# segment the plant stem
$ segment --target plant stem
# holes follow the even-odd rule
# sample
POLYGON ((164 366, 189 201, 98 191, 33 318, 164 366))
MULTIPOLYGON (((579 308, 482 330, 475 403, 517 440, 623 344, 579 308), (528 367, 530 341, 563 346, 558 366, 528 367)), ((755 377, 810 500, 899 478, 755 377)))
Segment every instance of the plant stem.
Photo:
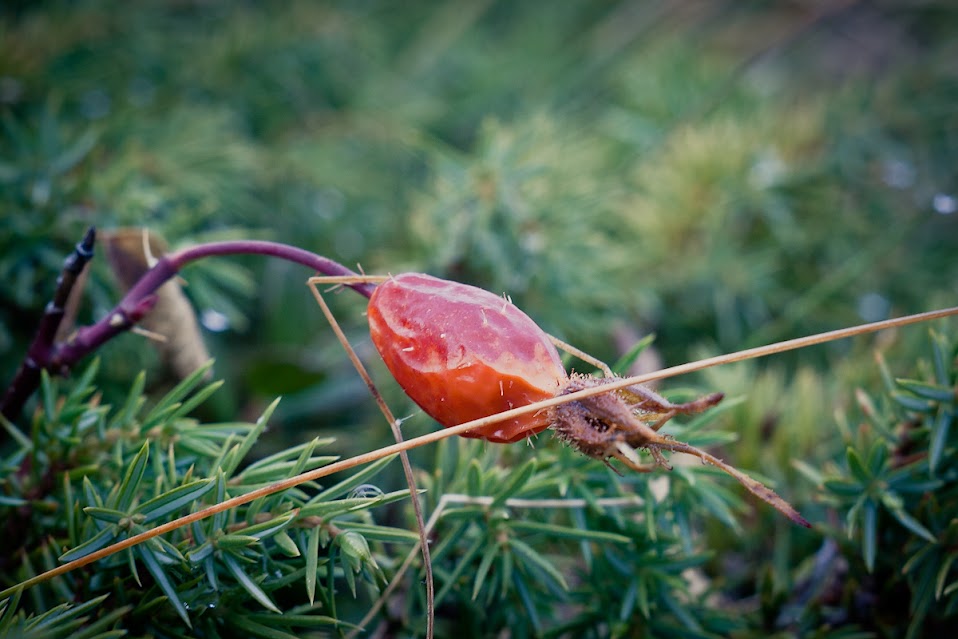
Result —
POLYGON ((55 347, 54 340, 64 316, 66 304, 79 276, 94 255, 95 227, 90 227, 81 241, 65 260, 52 300, 46 306, 33 341, 11 384, 6 390, 0 408, 0 415, 9 420, 13 420, 19 413, 22 406, 39 385, 42 369, 49 368, 52 352, 55 347))
MULTIPOLYGON (((55 336, 63 315, 63 307, 78 275, 93 255, 95 230, 91 227, 82 241, 66 260, 54 297, 47 307, 35 337, 21 366, 7 390, 0 405, 0 413, 10 421, 18 416, 27 400, 38 388, 42 369, 66 376, 77 362, 117 335, 130 329, 152 310, 157 300, 156 290, 173 277, 186 265, 200 259, 213 256, 251 254, 275 257, 303 265, 325 275, 356 276, 354 272, 337 262, 302 249, 274 242, 250 240, 225 241, 195 245, 160 258, 105 317, 92 325, 80 328, 67 340, 55 343, 55 336)), ((358 283, 347 286, 368 298, 376 286, 372 284, 358 283)))

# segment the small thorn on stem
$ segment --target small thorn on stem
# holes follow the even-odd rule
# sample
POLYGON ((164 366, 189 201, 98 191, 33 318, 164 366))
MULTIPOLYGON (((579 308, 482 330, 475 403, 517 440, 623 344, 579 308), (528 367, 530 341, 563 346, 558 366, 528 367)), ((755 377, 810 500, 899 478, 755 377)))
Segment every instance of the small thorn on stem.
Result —
POLYGON ((96 236, 96 230, 95 226, 90 226, 87 230, 82 240, 76 247, 77 253, 87 260, 92 259, 96 236))

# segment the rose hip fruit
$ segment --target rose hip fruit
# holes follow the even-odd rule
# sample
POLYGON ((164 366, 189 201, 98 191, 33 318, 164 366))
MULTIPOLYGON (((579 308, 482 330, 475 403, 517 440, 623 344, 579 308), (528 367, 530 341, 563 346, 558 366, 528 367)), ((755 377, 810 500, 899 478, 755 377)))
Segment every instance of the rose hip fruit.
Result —
MULTIPOLYGON (((603 386, 613 379, 566 373, 551 338, 511 302, 482 289, 421 274, 409 273, 393 277, 375 288, 367 312, 372 340, 396 381, 423 410, 446 428, 554 397, 603 386)), ((708 453, 657 432, 673 415, 700 413, 723 399, 719 392, 684 404, 674 404, 642 385, 632 385, 625 388, 574 399, 551 408, 494 423, 470 431, 464 435, 499 443, 515 442, 552 426, 558 437, 580 452, 608 463, 613 457, 635 471, 648 472, 656 466, 669 467, 662 450, 693 455, 735 477, 744 487, 800 525, 811 526, 790 504, 764 485, 708 453), (642 464, 636 449, 647 449, 656 464, 642 464)))
MULTIPOLYGON (((369 302, 368 317, 372 340, 391 373, 410 398, 441 425, 449 427, 556 396, 569 380, 556 349, 545 332, 530 318, 509 301, 482 289, 421 274, 408 273, 393 277, 376 288, 369 302)), ((532 413, 472 431, 465 435, 500 443, 514 442, 544 430, 550 425, 550 414, 532 413)))

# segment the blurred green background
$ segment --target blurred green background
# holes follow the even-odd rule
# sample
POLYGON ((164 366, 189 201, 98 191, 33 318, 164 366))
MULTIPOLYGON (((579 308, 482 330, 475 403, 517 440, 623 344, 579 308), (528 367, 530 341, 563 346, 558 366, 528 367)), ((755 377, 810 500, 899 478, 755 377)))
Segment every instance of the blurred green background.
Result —
MULTIPOLYGON (((0 375, 10 378, 53 287, 60 261, 86 228, 147 227, 177 246, 213 238, 258 237, 291 243, 374 273, 422 270, 507 293, 548 330, 608 361, 650 330, 665 363, 953 303, 958 285, 958 205, 955 8, 944 2, 581 2, 548 3, 231 2, 5 2, 0 30, 0 216, 0 375)), ((306 289, 301 267, 254 258, 202 262, 185 273, 190 295, 207 327, 206 338, 228 385, 218 398, 219 417, 256 413, 274 395, 286 396, 278 414, 293 428, 329 427, 323 413, 376 415, 306 289)), ((782 386, 806 365, 853 378, 873 375, 867 340, 821 348, 708 378, 731 395, 752 388, 763 370, 777 381, 750 398, 755 411, 785 412, 782 386)), ((157 367, 142 338, 127 335, 108 348, 106 374, 123 384, 143 366, 157 367)), ((119 296, 102 258, 94 273, 80 320, 100 317, 119 296)), ((361 302, 342 300, 341 319, 368 356, 361 302)), ((831 383, 799 402, 829 405, 831 383)), ((363 448, 380 425, 348 430, 363 448)))
MULTIPOLYGON (((86 228, 147 227, 176 247, 210 239, 257 237, 290 243, 375 274, 417 269, 505 293, 549 331, 605 360, 614 360, 643 335, 654 331, 659 362, 669 364, 820 331, 956 304, 958 289, 958 7, 949 2, 578 1, 559 2, 5 2, 0 12, 0 378, 9 379, 25 351, 64 257, 86 228)), ((359 452, 390 441, 388 431, 308 292, 303 268, 258 257, 201 261, 183 274, 225 387, 204 410, 206 419, 252 418, 276 395, 282 395, 269 446, 283 447, 319 433, 336 435, 343 452, 359 452)), ((795 480, 789 460, 799 458, 813 466, 836 452, 833 412, 850 403, 854 388, 880 380, 872 352, 884 348, 891 365, 912 361, 928 334, 920 328, 816 348, 670 382, 745 398, 722 418, 740 436, 725 458, 780 480, 795 480)), ((345 294, 333 300, 339 317, 391 402, 414 435, 434 427, 392 384, 370 347, 360 297, 345 294)), ((157 390, 173 381, 142 338, 127 334, 104 349, 101 379, 107 400, 124 390, 135 372, 146 366, 157 390)), ((100 318, 121 295, 104 259, 96 262, 79 320, 100 318)))

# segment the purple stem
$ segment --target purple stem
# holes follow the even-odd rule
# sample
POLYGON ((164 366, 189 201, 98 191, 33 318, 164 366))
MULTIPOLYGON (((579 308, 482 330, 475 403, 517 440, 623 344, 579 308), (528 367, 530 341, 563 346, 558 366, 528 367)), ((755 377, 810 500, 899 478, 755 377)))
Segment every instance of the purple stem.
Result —
POLYGON ((66 304, 81 273, 92 258, 95 241, 95 228, 90 227, 81 241, 65 261, 53 297, 45 308, 33 341, 11 384, 6 390, 0 403, 0 412, 6 419, 13 419, 19 412, 22 406, 39 385, 42 371, 46 367, 54 347, 55 338, 64 317, 66 304))
MULTIPOLYGON (((157 300, 156 290, 173 277, 187 264, 205 257, 224 255, 255 254, 273 256, 303 265, 325 275, 350 276, 357 274, 339 263, 299 248, 268 241, 239 240, 200 244, 163 257, 131 288, 112 311, 95 324, 81 328, 67 341, 53 344, 55 330, 40 330, 30 348, 24 365, 11 384, 2 404, 2 414, 11 420, 18 415, 23 405, 38 387, 41 368, 65 375, 80 360, 120 333, 128 330, 151 311, 157 300)), ((372 284, 355 284, 347 286, 368 298, 376 286, 372 284)))

